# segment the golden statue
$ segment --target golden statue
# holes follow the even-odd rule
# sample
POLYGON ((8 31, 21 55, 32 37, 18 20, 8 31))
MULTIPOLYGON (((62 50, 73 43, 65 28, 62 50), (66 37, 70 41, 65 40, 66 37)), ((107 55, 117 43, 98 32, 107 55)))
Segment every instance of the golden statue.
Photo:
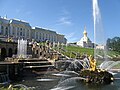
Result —
POLYGON ((96 69, 96 61, 91 54, 89 57, 90 65, 90 69, 91 71, 95 71, 96 69))
POLYGON ((13 39, 9 37, 7 38, 7 42, 13 42, 13 39))

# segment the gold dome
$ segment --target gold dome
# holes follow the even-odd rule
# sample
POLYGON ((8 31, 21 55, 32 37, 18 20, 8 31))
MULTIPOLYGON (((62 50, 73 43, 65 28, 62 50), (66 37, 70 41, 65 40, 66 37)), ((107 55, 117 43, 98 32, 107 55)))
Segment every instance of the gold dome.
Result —
POLYGON ((84 32, 83 33, 86 38, 87 36, 86 25, 84 28, 84 32))

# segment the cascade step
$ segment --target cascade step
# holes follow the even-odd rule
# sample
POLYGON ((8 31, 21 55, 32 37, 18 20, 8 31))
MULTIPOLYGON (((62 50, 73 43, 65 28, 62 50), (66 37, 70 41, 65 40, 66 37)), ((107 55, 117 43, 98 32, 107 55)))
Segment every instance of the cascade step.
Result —
POLYGON ((30 59, 26 60, 19 60, 19 62, 36 62, 45 61, 49 61, 45 59, 44 60, 42 59, 43 60, 39 59, 30 59))
POLYGON ((24 62, 22 63, 29 64, 40 63, 51 63, 48 61, 38 61, 36 62, 24 62))
POLYGON ((28 69, 31 68, 43 68, 54 67, 54 65, 44 65, 40 66, 25 66, 24 68, 28 69))
POLYGON ((45 63, 25 63, 25 66, 38 66, 47 65, 51 65, 51 62, 47 62, 45 63))

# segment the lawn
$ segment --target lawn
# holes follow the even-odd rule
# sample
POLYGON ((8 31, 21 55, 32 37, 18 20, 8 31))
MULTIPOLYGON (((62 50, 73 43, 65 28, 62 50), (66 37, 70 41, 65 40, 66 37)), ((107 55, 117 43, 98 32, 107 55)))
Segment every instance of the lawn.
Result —
POLYGON ((94 55, 94 49, 88 48, 84 48, 76 46, 66 46, 68 47, 64 46, 63 49, 64 47, 65 52, 62 50, 59 51, 61 52, 67 56, 70 57, 75 58, 76 54, 79 54, 81 56, 85 54, 90 55, 94 55))

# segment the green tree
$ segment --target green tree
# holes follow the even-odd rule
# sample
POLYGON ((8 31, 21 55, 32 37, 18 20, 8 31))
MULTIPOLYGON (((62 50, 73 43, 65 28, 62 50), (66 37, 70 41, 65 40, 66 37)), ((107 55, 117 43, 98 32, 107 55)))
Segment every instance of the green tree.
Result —
POLYGON ((112 50, 115 51, 120 52, 120 37, 115 37, 111 39, 109 38, 108 37, 106 45, 108 49, 108 50, 112 50))

